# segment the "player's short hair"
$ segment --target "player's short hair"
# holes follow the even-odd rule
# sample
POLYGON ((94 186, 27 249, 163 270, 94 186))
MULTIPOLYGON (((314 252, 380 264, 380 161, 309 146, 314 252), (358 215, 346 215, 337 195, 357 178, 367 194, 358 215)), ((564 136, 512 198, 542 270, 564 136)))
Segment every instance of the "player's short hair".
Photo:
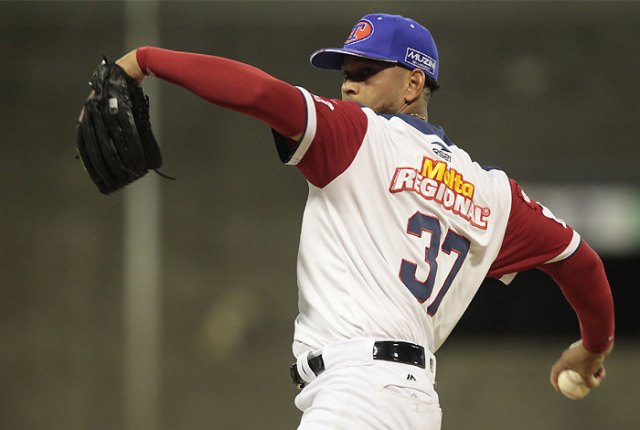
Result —
MULTIPOLYGON (((433 78, 427 74, 425 72, 425 88, 429 89, 432 94, 440 88, 440 84, 433 78)), ((404 65, 400 64, 397 66, 409 70, 414 70, 404 65)))
POLYGON ((426 79, 425 86, 430 89, 432 93, 436 91, 440 88, 440 84, 434 79, 431 77, 427 75, 425 75, 426 79))

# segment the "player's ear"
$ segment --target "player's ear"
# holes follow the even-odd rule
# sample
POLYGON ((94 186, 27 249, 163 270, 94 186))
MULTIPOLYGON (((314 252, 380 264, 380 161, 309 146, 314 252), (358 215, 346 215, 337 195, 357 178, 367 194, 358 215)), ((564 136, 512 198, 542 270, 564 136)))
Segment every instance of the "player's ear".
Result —
POLYGON ((408 104, 415 102, 418 99, 422 97, 423 93, 426 83, 426 79, 425 75, 423 71, 418 69, 414 69, 410 71, 408 78, 407 87, 405 91, 405 102, 408 104))

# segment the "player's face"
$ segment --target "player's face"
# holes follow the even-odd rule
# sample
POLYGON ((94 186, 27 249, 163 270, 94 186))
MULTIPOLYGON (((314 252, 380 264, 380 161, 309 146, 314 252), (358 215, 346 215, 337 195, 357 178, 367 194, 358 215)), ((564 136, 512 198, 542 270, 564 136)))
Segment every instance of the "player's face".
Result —
POLYGON ((342 99, 357 102, 379 113, 394 114, 401 112, 406 105, 404 96, 410 74, 409 70, 391 63, 348 56, 344 56, 342 68, 344 79, 341 89, 342 99))

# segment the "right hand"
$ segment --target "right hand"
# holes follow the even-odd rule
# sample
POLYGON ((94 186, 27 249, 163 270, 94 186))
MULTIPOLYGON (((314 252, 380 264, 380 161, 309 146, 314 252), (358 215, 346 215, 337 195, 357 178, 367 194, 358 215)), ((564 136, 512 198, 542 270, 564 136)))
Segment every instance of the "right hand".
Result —
POLYGON ((563 352, 561 356, 552 367, 550 377, 550 381, 556 391, 559 391, 558 382, 558 376, 563 370, 570 369, 574 370, 582 376, 589 388, 597 388, 606 375, 604 364, 605 358, 612 352, 613 344, 605 351, 601 353, 593 353, 585 349, 580 340, 573 344, 563 352))

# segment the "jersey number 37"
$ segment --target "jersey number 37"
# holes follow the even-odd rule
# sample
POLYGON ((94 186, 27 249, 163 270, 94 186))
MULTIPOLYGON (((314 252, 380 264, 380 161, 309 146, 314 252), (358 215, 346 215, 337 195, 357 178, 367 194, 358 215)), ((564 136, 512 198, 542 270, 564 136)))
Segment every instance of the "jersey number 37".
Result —
POLYGON ((442 242, 442 228, 439 220, 432 216, 417 212, 409 218, 407 226, 407 234, 421 238, 424 231, 430 233, 429 245, 425 249, 425 261, 429 267, 429 273, 425 281, 416 279, 417 264, 413 262, 403 259, 400 268, 400 279, 421 304, 427 301, 434 292, 438 267, 438 257, 441 250, 448 255, 455 251, 457 255, 455 261, 450 271, 442 283, 441 287, 436 292, 436 296, 427 309, 428 314, 432 316, 436 313, 443 299, 460 269, 468 253, 470 246, 469 240, 449 229, 442 242))

